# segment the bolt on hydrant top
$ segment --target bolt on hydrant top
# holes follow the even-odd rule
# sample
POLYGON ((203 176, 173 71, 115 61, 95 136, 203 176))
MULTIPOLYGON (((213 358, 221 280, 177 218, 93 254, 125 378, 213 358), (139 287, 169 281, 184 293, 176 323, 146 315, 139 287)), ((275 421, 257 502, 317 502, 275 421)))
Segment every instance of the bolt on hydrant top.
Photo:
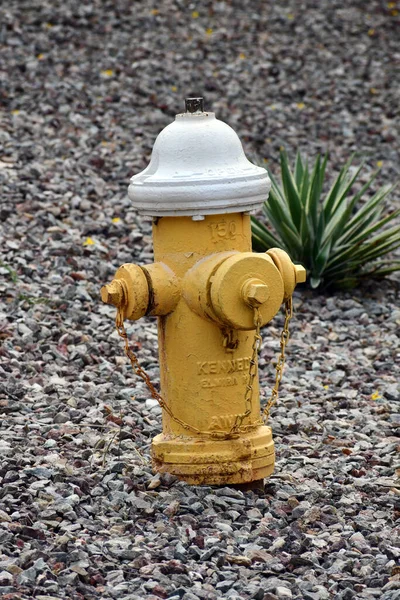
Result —
POLYGON ((129 197, 140 214, 151 216, 197 216, 250 211, 258 208, 267 199, 271 183, 266 170, 253 164, 246 158, 239 138, 230 126, 216 118, 214 113, 203 111, 203 98, 186 98, 186 112, 176 115, 175 121, 163 129, 156 139, 149 165, 146 169, 131 178, 129 189, 129 197))

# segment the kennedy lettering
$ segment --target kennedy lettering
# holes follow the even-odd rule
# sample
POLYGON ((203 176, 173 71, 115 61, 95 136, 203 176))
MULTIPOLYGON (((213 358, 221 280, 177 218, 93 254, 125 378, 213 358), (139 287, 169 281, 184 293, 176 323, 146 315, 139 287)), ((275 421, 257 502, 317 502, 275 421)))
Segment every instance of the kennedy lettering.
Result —
POLYGON ((243 357, 245 358, 231 359, 233 360, 211 361, 197 362, 198 373, 199 375, 222 374, 229 374, 241 371, 248 371, 251 357, 243 357))

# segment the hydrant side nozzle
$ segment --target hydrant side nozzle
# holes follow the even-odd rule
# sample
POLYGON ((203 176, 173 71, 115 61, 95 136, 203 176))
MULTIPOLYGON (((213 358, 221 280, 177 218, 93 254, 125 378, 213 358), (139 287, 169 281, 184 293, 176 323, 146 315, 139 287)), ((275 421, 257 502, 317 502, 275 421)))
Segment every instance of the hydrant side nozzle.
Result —
POLYGON ((297 284, 302 283, 306 281, 306 269, 301 265, 297 264, 293 264, 288 254, 283 250, 279 248, 272 248, 267 251, 267 255, 271 257, 282 276, 284 284, 284 299, 287 300, 292 294, 297 284))
POLYGON ((168 314, 174 310, 181 296, 181 283, 171 268, 161 262, 157 262, 142 268, 148 282, 150 297, 147 314, 153 316, 163 316, 168 314))
POLYGON ((108 284, 101 288, 101 297, 104 302, 123 309, 124 317, 131 320, 136 320, 148 314, 158 316, 169 314, 177 306, 181 293, 180 282, 172 270, 166 265, 158 261, 143 268, 133 264, 126 264, 119 268, 114 279, 108 284))
POLYGON ((118 269, 114 278, 111 283, 106 285, 101 288, 101 297, 104 302, 115 306, 119 309, 123 309, 123 317, 130 320, 136 320, 142 317, 146 314, 149 304, 149 289, 147 280, 142 268, 136 265, 130 264, 125 264, 118 269))

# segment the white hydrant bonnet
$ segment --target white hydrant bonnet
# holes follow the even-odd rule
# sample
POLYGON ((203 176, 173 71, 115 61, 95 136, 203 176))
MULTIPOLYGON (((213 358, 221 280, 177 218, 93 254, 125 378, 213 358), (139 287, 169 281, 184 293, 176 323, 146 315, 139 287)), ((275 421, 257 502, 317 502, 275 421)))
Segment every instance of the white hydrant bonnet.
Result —
POLYGON ((155 141, 150 162, 147 168, 131 178, 128 194, 134 207, 142 215, 155 216, 192 216, 200 218, 204 215, 251 211, 258 208, 267 199, 271 184, 266 170, 253 164, 246 158, 239 138, 231 127, 216 118, 214 113, 202 112, 202 99, 186 99, 186 113, 176 115, 175 121, 163 129, 155 141))

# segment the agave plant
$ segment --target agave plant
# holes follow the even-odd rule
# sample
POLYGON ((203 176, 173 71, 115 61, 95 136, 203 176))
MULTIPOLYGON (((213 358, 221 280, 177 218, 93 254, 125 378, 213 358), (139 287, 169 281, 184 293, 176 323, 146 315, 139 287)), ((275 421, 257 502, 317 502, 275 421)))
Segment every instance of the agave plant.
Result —
POLYGON ((400 246, 400 224, 387 227, 400 213, 400 208, 382 216, 384 200, 393 189, 392 185, 383 186, 367 200, 363 201, 364 195, 375 179, 379 170, 354 194, 352 189, 363 166, 352 168, 353 157, 344 165, 328 192, 323 194, 327 157, 318 155, 311 169, 298 152, 292 171, 285 151, 280 156, 282 187, 278 184, 275 178, 269 173, 272 183, 269 199, 264 203, 263 210, 268 226, 252 217, 253 248, 261 252, 273 246, 286 250, 294 261, 306 266, 310 287, 329 286, 353 287, 364 277, 381 277, 400 269, 400 260, 383 260, 385 255, 400 246))

